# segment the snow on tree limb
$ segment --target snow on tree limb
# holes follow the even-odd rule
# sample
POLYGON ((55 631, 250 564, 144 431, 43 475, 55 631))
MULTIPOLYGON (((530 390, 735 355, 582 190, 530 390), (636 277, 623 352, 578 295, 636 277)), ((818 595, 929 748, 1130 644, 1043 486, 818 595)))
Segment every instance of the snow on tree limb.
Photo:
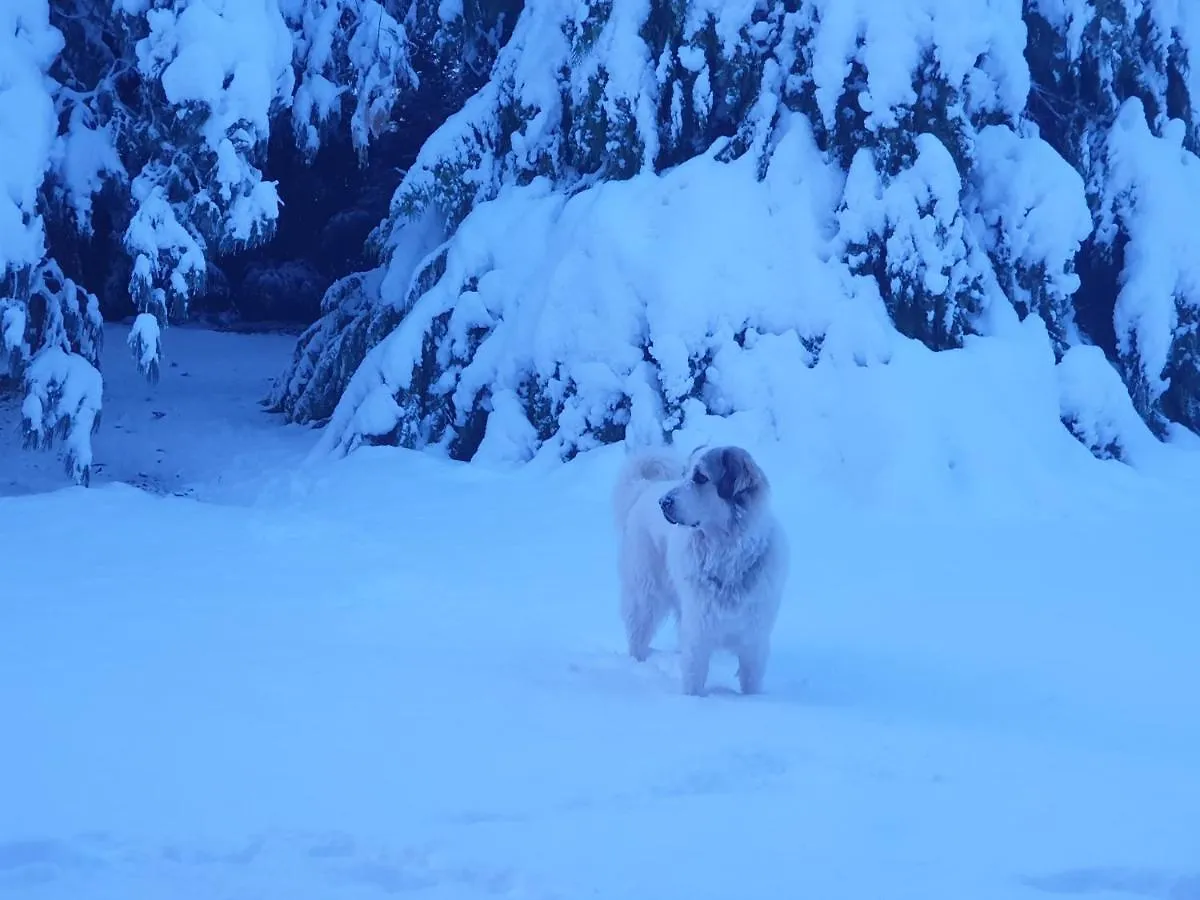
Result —
MULTIPOLYGON (((139 315, 130 343, 137 367, 151 379, 158 373, 163 327, 186 315, 189 301, 202 289, 213 257, 259 244, 272 238, 281 203, 275 184, 263 177, 266 146, 273 127, 295 102, 294 121, 310 124, 296 134, 309 151, 338 124, 329 103, 349 97, 349 114, 341 123, 362 153, 373 138, 390 129, 395 108, 418 83, 404 18, 375 0, 272 0, 244 4, 214 0, 121 0, 98 4, 85 0, 13 0, 0 5, 0 182, 0 282, 4 321, 3 361, 15 376, 25 372, 48 346, 95 361, 77 347, 87 328, 62 340, 41 330, 50 326, 30 313, 31 287, 46 254, 43 215, 53 216, 55 229, 90 233, 95 200, 104 189, 130 262, 129 289, 139 315)), ((76 397, 67 377, 80 377, 80 366, 40 363, 38 379, 28 383, 46 413, 72 410, 49 403, 53 396, 76 397)), ((30 420, 36 446, 63 428, 30 420)), ((74 283, 67 278, 61 303, 70 306, 74 283)), ((79 396, 100 398, 90 388, 79 396)))
POLYGON ((309 2, 285 4, 285 13, 297 34, 297 56, 301 71, 292 109, 292 121, 297 143, 311 159, 322 144, 322 135, 343 118, 345 108, 350 106, 349 127, 352 144, 364 156, 372 140, 390 129, 393 110, 405 94, 418 86, 420 79, 412 66, 406 28, 381 4, 375 0, 313 0, 309 2))
MULTIPOLYGON (((378 232, 385 268, 379 303, 408 311, 381 345, 353 343, 358 372, 348 380, 324 443, 343 450, 364 441, 435 447, 452 455, 566 453, 628 432, 673 431, 692 412, 727 415, 741 408, 728 391, 731 361, 745 361, 763 385, 796 381, 780 363, 793 340, 792 362, 838 358, 859 366, 893 357, 889 328, 938 350, 961 347, 975 334, 1009 333, 1019 319, 1041 319, 1055 359, 1084 359, 1070 349, 1094 338, 1077 323, 1081 252, 1094 290, 1097 248, 1138 238, 1129 204, 1114 203, 1110 132, 1124 98, 1136 94, 1144 104, 1149 135, 1197 144, 1197 78, 1186 58, 1200 13, 1174 1, 1091 5, 1079 0, 1041 0, 1028 4, 954 0, 804 0, 758 3, 532 0, 483 88, 428 141, 394 197, 391 217, 378 232), (684 196, 715 175, 711 161, 740 171, 743 191, 788 171, 769 205, 737 226, 769 246, 765 225, 802 184, 811 206, 805 231, 821 235, 815 256, 833 267, 831 293, 858 305, 858 326, 834 305, 812 313, 793 338, 746 315, 766 288, 749 262, 725 258, 721 247, 647 271, 637 242, 660 249, 666 232, 696 236, 695 224, 660 212, 660 186, 689 174, 684 196), (410 263, 392 264, 408 233, 433 210, 448 226, 443 263, 413 304, 410 263), (721 277, 693 281, 715 258, 734 271, 720 319, 689 319, 709 301, 695 299, 682 319, 656 287, 665 279, 693 285, 693 296, 720 292, 721 277), (627 200, 621 218, 629 245, 597 252, 607 221, 567 214, 584 203, 606 210, 618 180, 639 184, 642 200, 627 200), (598 304, 616 321, 670 322, 673 331, 619 327, 619 344, 577 346, 559 335, 592 331, 588 311, 598 304), (817 149, 796 169, 777 162, 804 129, 817 149), (534 262, 509 244, 558 241, 556 255, 534 262), (505 208, 524 210, 504 228, 488 226, 505 208), (628 273, 624 288, 609 283, 613 267, 628 273), (515 421, 514 396, 536 437, 515 421), (589 298, 601 285, 611 292, 603 302, 589 298)), ((1200 384, 1189 377, 1197 324, 1193 305, 1159 285, 1138 300, 1123 290, 1115 321, 1125 340, 1121 370, 1143 415, 1196 422, 1200 384), (1153 379, 1170 370, 1175 394, 1153 379)), ((290 384, 291 395, 329 396, 331 365, 316 352, 290 384)), ((333 348, 339 313, 331 309, 317 330, 333 348)), ((1068 427, 1097 454, 1106 452, 1083 426, 1068 427)), ((776 273, 797 251, 758 264, 776 273)), ((825 263, 790 275, 806 286, 825 263)), ((774 410, 771 389, 748 400, 774 410)), ((1062 412, 1063 423, 1083 421, 1091 412, 1062 412)), ((1138 285, 1137 260, 1126 260, 1126 275, 1138 285)), ((780 301, 795 314, 807 300, 780 301)))
MULTIPOLYGON (((153 315, 161 326, 185 313, 190 297, 203 286, 207 254, 255 245, 271 238, 279 211, 279 198, 273 184, 264 181, 260 167, 274 111, 290 103, 294 83, 291 34, 277 3, 231 4, 207 0, 174 0, 149 6, 126 2, 120 7, 134 36, 137 65, 148 102, 175 114, 156 123, 161 149, 154 147, 131 184, 135 210, 124 240, 134 262, 129 289, 141 314, 153 315)), ((137 346, 138 367, 149 376, 157 367, 157 358, 145 352, 159 342, 137 346)))
POLYGON ((1149 128, 1142 102, 1132 99, 1125 103, 1109 136, 1106 206, 1128 239, 1124 252, 1126 262, 1115 314, 1119 355, 1136 409, 1157 433, 1165 433, 1167 421, 1175 421, 1200 432, 1200 235, 1186 224, 1192 220, 1200 193, 1200 158, 1182 147, 1186 124, 1177 120, 1158 137, 1149 128))
POLYGON ((99 427, 103 382, 99 370, 82 355, 67 352, 55 345, 39 351, 26 366, 23 381, 25 396, 21 409, 25 445, 31 449, 46 450, 61 442, 66 470, 75 481, 86 486, 90 480, 92 460, 91 437, 99 427))
POLYGON ((24 395, 22 410, 24 436, 27 446, 47 449, 61 438, 67 470, 76 481, 86 483, 90 476, 92 436, 100 409, 102 382, 97 366, 103 333, 97 299, 65 276, 56 261, 45 258, 44 225, 38 207, 38 195, 53 158, 57 122, 46 73, 63 45, 62 35, 50 25, 46 0, 11 0, 0 7, 0 185, 0 373, 20 377, 24 395))

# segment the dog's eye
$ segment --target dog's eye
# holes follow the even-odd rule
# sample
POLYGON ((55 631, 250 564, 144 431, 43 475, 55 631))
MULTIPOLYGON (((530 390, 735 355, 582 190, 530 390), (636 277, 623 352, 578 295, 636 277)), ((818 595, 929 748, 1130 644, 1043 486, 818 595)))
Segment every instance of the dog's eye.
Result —
POLYGON ((693 475, 692 480, 695 485, 702 485, 708 482, 708 477, 699 470, 696 470, 693 475))

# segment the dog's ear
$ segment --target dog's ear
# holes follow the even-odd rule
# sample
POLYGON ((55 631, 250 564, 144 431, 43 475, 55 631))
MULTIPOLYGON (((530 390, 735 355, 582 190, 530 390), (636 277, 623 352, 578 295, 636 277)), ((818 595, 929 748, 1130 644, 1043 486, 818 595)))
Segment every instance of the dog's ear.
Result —
POLYGON ((721 450, 720 455, 721 475, 717 484, 718 495, 726 501, 743 503, 751 499, 763 490, 767 485, 765 476, 748 452, 738 447, 726 447, 721 450))

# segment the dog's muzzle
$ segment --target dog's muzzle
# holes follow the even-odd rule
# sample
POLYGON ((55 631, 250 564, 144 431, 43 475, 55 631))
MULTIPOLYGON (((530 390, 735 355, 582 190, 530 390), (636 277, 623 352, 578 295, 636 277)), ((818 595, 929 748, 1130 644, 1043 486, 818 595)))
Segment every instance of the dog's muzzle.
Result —
POLYGON ((679 524, 678 520, 675 515, 675 509, 674 498, 670 493, 661 498, 659 504, 665 519, 671 524, 675 525, 679 524))

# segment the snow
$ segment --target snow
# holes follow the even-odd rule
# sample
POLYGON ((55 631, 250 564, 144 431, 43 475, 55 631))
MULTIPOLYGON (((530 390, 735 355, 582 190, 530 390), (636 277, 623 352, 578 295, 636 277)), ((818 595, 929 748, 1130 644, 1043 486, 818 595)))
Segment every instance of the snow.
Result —
MULTIPOLYGON (((762 459, 793 546, 793 567, 763 696, 735 695, 732 661, 720 661, 710 697, 680 696, 670 630, 646 665, 622 655, 608 491, 622 452, 611 446, 549 471, 455 464, 426 454, 367 447, 346 460, 300 462, 316 435, 275 424, 252 404, 291 350, 290 339, 176 329, 161 384, 114 381, 97 445, 97 486, 0 498, 0 544, 9 560, 0 610, 0 700, 7 738, 0 746, 0 893, 29 900, 285 897, 575 898, 898 897, 1034 900, 1056 895, 1194 897, 1199 879, 1195 819, 1200 803, 1198 612, 1188 580, 1200 455, 1166 444, 1136 467, 1095 460, 1060 428, 1015 427, 1030 397, 1057 405, 1057 372, 1043 336, 1024 349, 1046 361, 1014 368, 1018 341, 977 341, 940 355, 906 343, 890 366, 824 370, 826 382, 796 387, 801 408, 813 392, 826 410, 783 443, 763 439, 745 419, 711 421, 682 440, 738 438, 762 459), (159 460, 151 493, 116 483, 159 460), (1031 372, 1028 383, 1006 387, 1014 371, 1031 372)), ((6 494, 47 486, 22 457, 0 458, 6 494)), ((105 345, 120 353, 123 334, 113 325, 105 345)))
POLYGON ((371 140, 384 129, 403 90, 417 87, 420 81, 410 62, 406 28, 375 0, 314 0, 298 4, 296 0, 284 0, 280 3, 286 18, 295 31, 294 40, 299 76, 293 99, 292 121, 300 146, 311 156, 317 152, 330 126, 340 116, 342 98, 348 93, 356 99, 351 119, 350 134, 354 146, 363 154, 371 140))
POLYGON ((17 373, 25 362, 28 348, 25 341, 25 335, 27 324, 27 312, 25 304, 6 298, 0 300, 0 370, 9 375, 17 373))
POLYGON ((419 86, 418 76, 410 64, 406 29, 379 2, 359 3, 359 24, 350 37, 347 49, 348 58, 358 74, 358 83, 355 90, 358 100, 351 121, 351 134, 354 145, 362 152, 373 138, 388 130, 393 108, 399 99, 402 88, 419 86))
POLYGON ((1096 15, 1096 10, 1088 0, 1034 0, 1033 8, 1057 30, 1066 32, 1068 54, 1073 61, 1081 55, 1083 44, 1083 31, 1096 15))
POLYGON ((116 176, 125 177, 127 173, 116 148, 114 130, 111 124, 99 128, 91 126, 87 108, 81 104, 72 107, 66 132, 58 136, 52 149, 51 158, 60 178, 68 201, 73 209, 76 222, 85 232, 90 231, 93 197, 101 190, 107 177, 116 176))
POLYGON ((161 355, 162 329, 156 317, 149 313, 140 313, 135 318, 126 342, 133 353, 134 359, 139 371, 146 373, 157 372, 161 355))
MULTIPOLYGON (((933 134, 917 135, 913 163, 890 179, 881 176, 870 149, 859 149, 845 177, 820 154, 806 118, 792 114, 776 122, 768 154, 749 153, 730 163, 716 161, 724 145, 658 175, 649 172, 567 193, 545 178, 501 189, 496 199, 479 203, 449 238, 436 203, 422 208, 424 217, 394 231, 382 285, 389 302, 408 304, 434 253, 445 253, 445 275, 416 301, 405 320, 369 352, 344 393, 323 439, 323 449, 347 450, 404 426, 444 451, 472 408, 506 419, 488 430, 488 452, 504 459, 560 458, 594 445, 599 429, 624 427, 638 442, 655 443, 694 415, 750 415, 786 438, 797 407, 817 408, 826 365, 833 380, 860 377, 847 371, 919 356, 891 323, 955 347, 965 329, 989 336, 1019 367, 1034 359, 1037 428, 1063 433, 1050 352, 1078 339, 1070 330, 1069 299, 1079 285, 1073 258, 1093 227, 1082 180, 1043 139, 1005 126, 986 127, 974 139, 974 165, 963 180, 948 148, 933 134), (494 397, 523 396, 534 388, 557 414, 553 423, 539 421, 538 402, 526 402, 527 424, 543 435, 531 445, 509 402, 499 411, 494 397), (456 413, 452 428, 441 432, 403 399, 413 392, 456 413), (1039 325, 1020 330, 1014 305, 1063 327, 1051 338, 1039 325), (880 265, 891 286, 888 308, 875 281, 880 265), (922 305, 913 295, 921 285, 930 299, 922 305)), ((1200 194, 1200 185, 1155 200, 1145 227, 1172 232, 1143 242, 1134 231, 1130 273, 1119 308, 1146 317, 1172 296, 1135 266, 1143 255, 1170 273, 1190 271, 1192 232, 1166 224, 1187 220, 1183 207, 1200 194)), ((1116 158, 1115 183, 1159 193, 1157 174, 1141 176, 1145 157, 1137 146, 1116 158)), ((1146 326, 1162 361, 1174 326, 1154 319, 1146 326)), ((1166 174, 1184 153, 1177 145, 1144 134, 1169 155, 1155 166, 1166 174)), ((1134 230, 1141 200, 1119 207, 1134 230)), ((871 374, 888 384, 893 372, 871 374)))
POLYGON ((1021 3, 1016 0, 992 0, 968 2, 961 0, 916 0, 902 4, 887 0, 819 0, 814 4, 820 27, 815 30, 811 49, 817 105, 827 128, 833 128, 837 106, 842 96, 852 60, 860 61, 866 72, 867 88, 856 97, 872 129, 897 125, 897 110, 915 102, 914 75, 927 53, 936 63, 943 79, 958 89, 983 75, 990 90, 968 93, 998 112, 1017 118, 1025 105, 1031 82, 1024 55, 1026 41, 1021 3))
MULTIPOLYGON (((991 252, 1000 253, 1027 272, 1044 265, 1046 285, 1056 298, 1069 298, 1079 288, 1079 279, 1074 270, 1074 261, 1083 241, 1091 234, 1093 225, 1082 177, 1045 141, 1036 136, 1022 136, 1007 126, 989 126, 975 136, 972 180, 975 200, 984 211, 982 217, 991 252)), ((1028 297, 1020 298, 1029 306, 1028 297)))
MULTIPOLYGON (((132 484, 156 494, 180 494, 214 501, 263 482, 265 472, 302 458, 310 446, 314 432, 297 426, 264 428, 268 418, 259 404, 295 343, 294 336, 282 334, 247 335, 214 333, 186 325, 172 326, 157 382, 150 384, 128 359, 133 327, 109 323, 105 328, 100 367, 104 374, 104 406, 101 426, 92 440, 92 491, 102 490, 116 483, 132 484)), ((66 484, 58 452, 31 453, 20 450, 20 397, 0 395, 0 497, 52 491, 66 484)), ((154 317, 146 317, 147 338, 155 331, 154 317)), ((0 521, 10 518, 0 510, 0 521)))
MULTIPOLYGON (((958 209, 961 183, 954 160, 942 142, 933 134, 919 134, 915 141, 917 153, 914 164, 882 189, 881 202, 874 207, 883 221, 867 225, 871 232, 887 235, 886 248, 892 294, 901 295, 909 282, 922 281, 927 293, 954 298, 962 289, 950 279, 966 280, 963 263, 968 252, 958 209)), ((860 150, 855 156, 864 155, 868 161, 865 166, 853 166, 859 171, 877 171, 869 150, 860 150)), ((856 231, 846 238, 858 242, 867 237, 856 231)))
POLYGON ((210 147, 214 151, 236 123, 251 123, 261 140, 269 134, 269 116, 274 104, 288 101, 293 87, 291 35, 275 1, 266 0, 250 4, 225 0, 185 0, 170 7, 148 10, 144 13, 150 32, 138 45, 138 62, 142 75, 159 78, 169 103, 180 107, 194 102, 208 107, 211 117, 204 127, 210 147))
MULTIPOLYGON (((349 132, 361 153, 414 83, 404 26, 374 0, 113 0, 149 28, 137 59, 179 112, 201 104, 213 183, 181 206, 168 198, 175 162, 152 159, 129 184, 136 207, 126 236, 139 315, 127 326, 88 332, 99 306, 71 283, 50 310, 49 347, 25 346, 30 306, 0 298, 0 363, 19 354, 27 393, 0 395, 0 649, 0 893, 36 900, 381 897, 407 891, 448 898, 953 898, 1023 900, 1065 893, 1199 900, 1200 672, 1190 559, 1200 483, 1200 438, 1176 428, 1155 439, 1099 348, 1062 344, 1039 315, 1020 316, 1002 295, 989 252, 1063 302, 1078 284, 1070 263, 1092 226, 1081 178, 1019 119, 1030 86, 1019 0, 818 0, 787 16, 752 1, 690 3, 677 56, 649 49, 648 0, 615 0, 605 15, 576 0, 530 0, 487 85, 426 144, 395 196, 380 269, 341 280, 325 311, 371 327, 343 333, 324 323, 295 354, 297 384, 319 369, 340 386, 336 350, 406 313, 355 373, 324 434, 281 424, 261 407, 295 346, 294 337, 159 328, 166 310, 200 285, 208 251, 265 235, 280 199, 256 167, 270 115, 286 105, 309 153, 352 95, 349 132), (768 472, 794 558, 763 697, 735 695, 732 661, 719 661, 708 698, 681 697, 671 631, 646 665, 623 654, 608 493, 624 448, 600 445, 602 432, 631 446, 733 442, 749 447, 768 472), (793 72, 805 72, 826 125, 838 114, 852 61, 865 71, 856 100, 873 129, 891 128, 914 97, 913 68, 936 65, 960 122, 989 122, 959 158, 934 134, 919 135, 905 169, 885 177, 865 147, 845 174, 820 151, 793 72), (659 147, 735 99, 744 154, 728 162, 729 139, 659 174, 659 147), (923 284, 944 353, 897 333, 872 268, 882 261, 892 303, 923 284), (473 431, 476 464, 366 444, 399 428, 424 433, 439 451, 473 431), (726 52, 765 59, 751 89, 714 64, 710 32, 726 52), (63 438, 52 454, 17 453, 21 424, 39 446, 63 438), (561 133, 600 109, 601 137, 561 133), (669 84, 675 131, 658 127, 659 100, 669 84), (605 150, 626 180, 576 157, 605 150), (66 488, 60 458, 92 488, 66 488), (199 231, 200 209, 221 218, 212 235, 199 231)), ((1117 220, 1130 237, 1115 319, 1125 363, 1134 355, 1160 394, 1182 304, 1200 303, 1193 207, 1200 185, 1181 122, 1146 125, 1142 105, 1128 101, 1109 139, 1102 236, 1117 220)), ((81 222, 103 174, 120 171, 107 136, 75 108, 59 141, 46 71, 61 44, 42 0, 5 0, 0 18, 0 270, 39 263, 43 238, 34 203, 50 166, 81 222)), ((1200 30, 1195 3, 1152 3, 1154 53, 1200 30)), ((1038 0, 1078 52, 1083 0, 1038 0)), ((441 0, 442 17, 464 15, 458 0, 441 0)))
POLYGON ((625 0, 600 8, 559 0, 528 3, 487 84, 429 138, 397 190, 383 230, 385 303, 414 308, 397 330, 370 350, 333 415, 324 446, 345 450, 387 435, 469 456, 485 417, 496 413, 493 397, 516 393, 539 440, 531 451, 522 435, 501 456, 568 456, 626 428, 653 444, 694 413, 787 418, 780 404, 813 367, 888 364, 902 333, 940 348, 960 346, 964 333, 1008 334, 1029 311, 1049 321, 1056 352, 1075 339, 1069 298, 1078 286, 1073 257, 1093 230, 1083 180, 1022 117, 1030 87, 1020 2, 818 2, 790 14, 759 15, 755 3, 692 3, 674 10, 682 33, 657 46, 642 0, 625 0), (807 108, 810 87, 827 126, 843 101, 852 60, 864 68, 866 83, 856 98, 873 130, 895 126, 914 100, 914 68, 941 84, 949 126, 912 142, 867 138, 846 173, 841 151, 820 153, 807 108), (417 263, 431 253, 444 253, 445 274, 426 292, 431 268, 417 263), (716 138, 704 119, 718 107, 726 120, 716 138), (663 167, 709 140, 714 143, 681 164, 663 167), (662 123, 637 105, 655 96, 662 123), (716 65, 717 44, 733 55, 716 65))
MULTIPOLYGON (((172 288, 177 297, 187 297, 188 285, 203 278, 207 270, 204 251, 190 230, 176 217, 176 209, 168 200, 164 186, 158 182, 162 171, 152 169, 142 172, 132 183, 132 192, 138 206, 123 237, 125 248, 133 260, 131 286, 147 293, 163 290, 150 286, 164 279, 172 288)), ((149 307, 145 311, 157 312, 165 318, 166 308, 160 310, 149 307)))
POLYGON ((1079 436, 1085 445, 1136 463, 1148 453, 1153 453, 1157 443, 1145 430, 1119 374, 1097 346, 1073 346, 1066 352, 1057 369, 1060 381, 1060 400, 1062 417, 1079 436))
POLYGON ((291 103, 294 86, 292 35, 276 0, 247 3, 224 0, 179 0, 168 5, 121 4, 126 15, 144 20, 125 24, 135 33, 144 33, 135 48, 140 77, 160 83, 166 101, 180 122, 192 121, 181 135, 156 135, 157 139, 198 143, 213 158, 200 162, 183 153, 148 161, 130 184, 136 207, 123 239, 134 266, 130 287, 140 313, 152 313, 165 321, 168 312, 157 299, 169 291, 171 307, 182 308, 204 279, 207 243, 215 244, 214 250, 230 250, 252 245, 270 234, 279 213, 280 199, 274 183, 266 182, 254 162, 264 157, 272 114, 291 103), (206 187, 182 198, 172 185, 202 182, 206 187), (187 128, 198 128, 198 137, 187 132, 187 128), (199 164, 203 173, 187 171, 199 164))
POLYGON ((68 472, 77 480, 87 483, 93 458, 91 436, 98 423, 102 400, 103 380, 98 370, 83 356, 65 351, 57 346, 50 346, 35 354, 26 367, 24 373, 25 396, 21 409, 24 430, 30 443, 40 449, 50 449, 56 436, 63 438, 61 451, 68 472))

